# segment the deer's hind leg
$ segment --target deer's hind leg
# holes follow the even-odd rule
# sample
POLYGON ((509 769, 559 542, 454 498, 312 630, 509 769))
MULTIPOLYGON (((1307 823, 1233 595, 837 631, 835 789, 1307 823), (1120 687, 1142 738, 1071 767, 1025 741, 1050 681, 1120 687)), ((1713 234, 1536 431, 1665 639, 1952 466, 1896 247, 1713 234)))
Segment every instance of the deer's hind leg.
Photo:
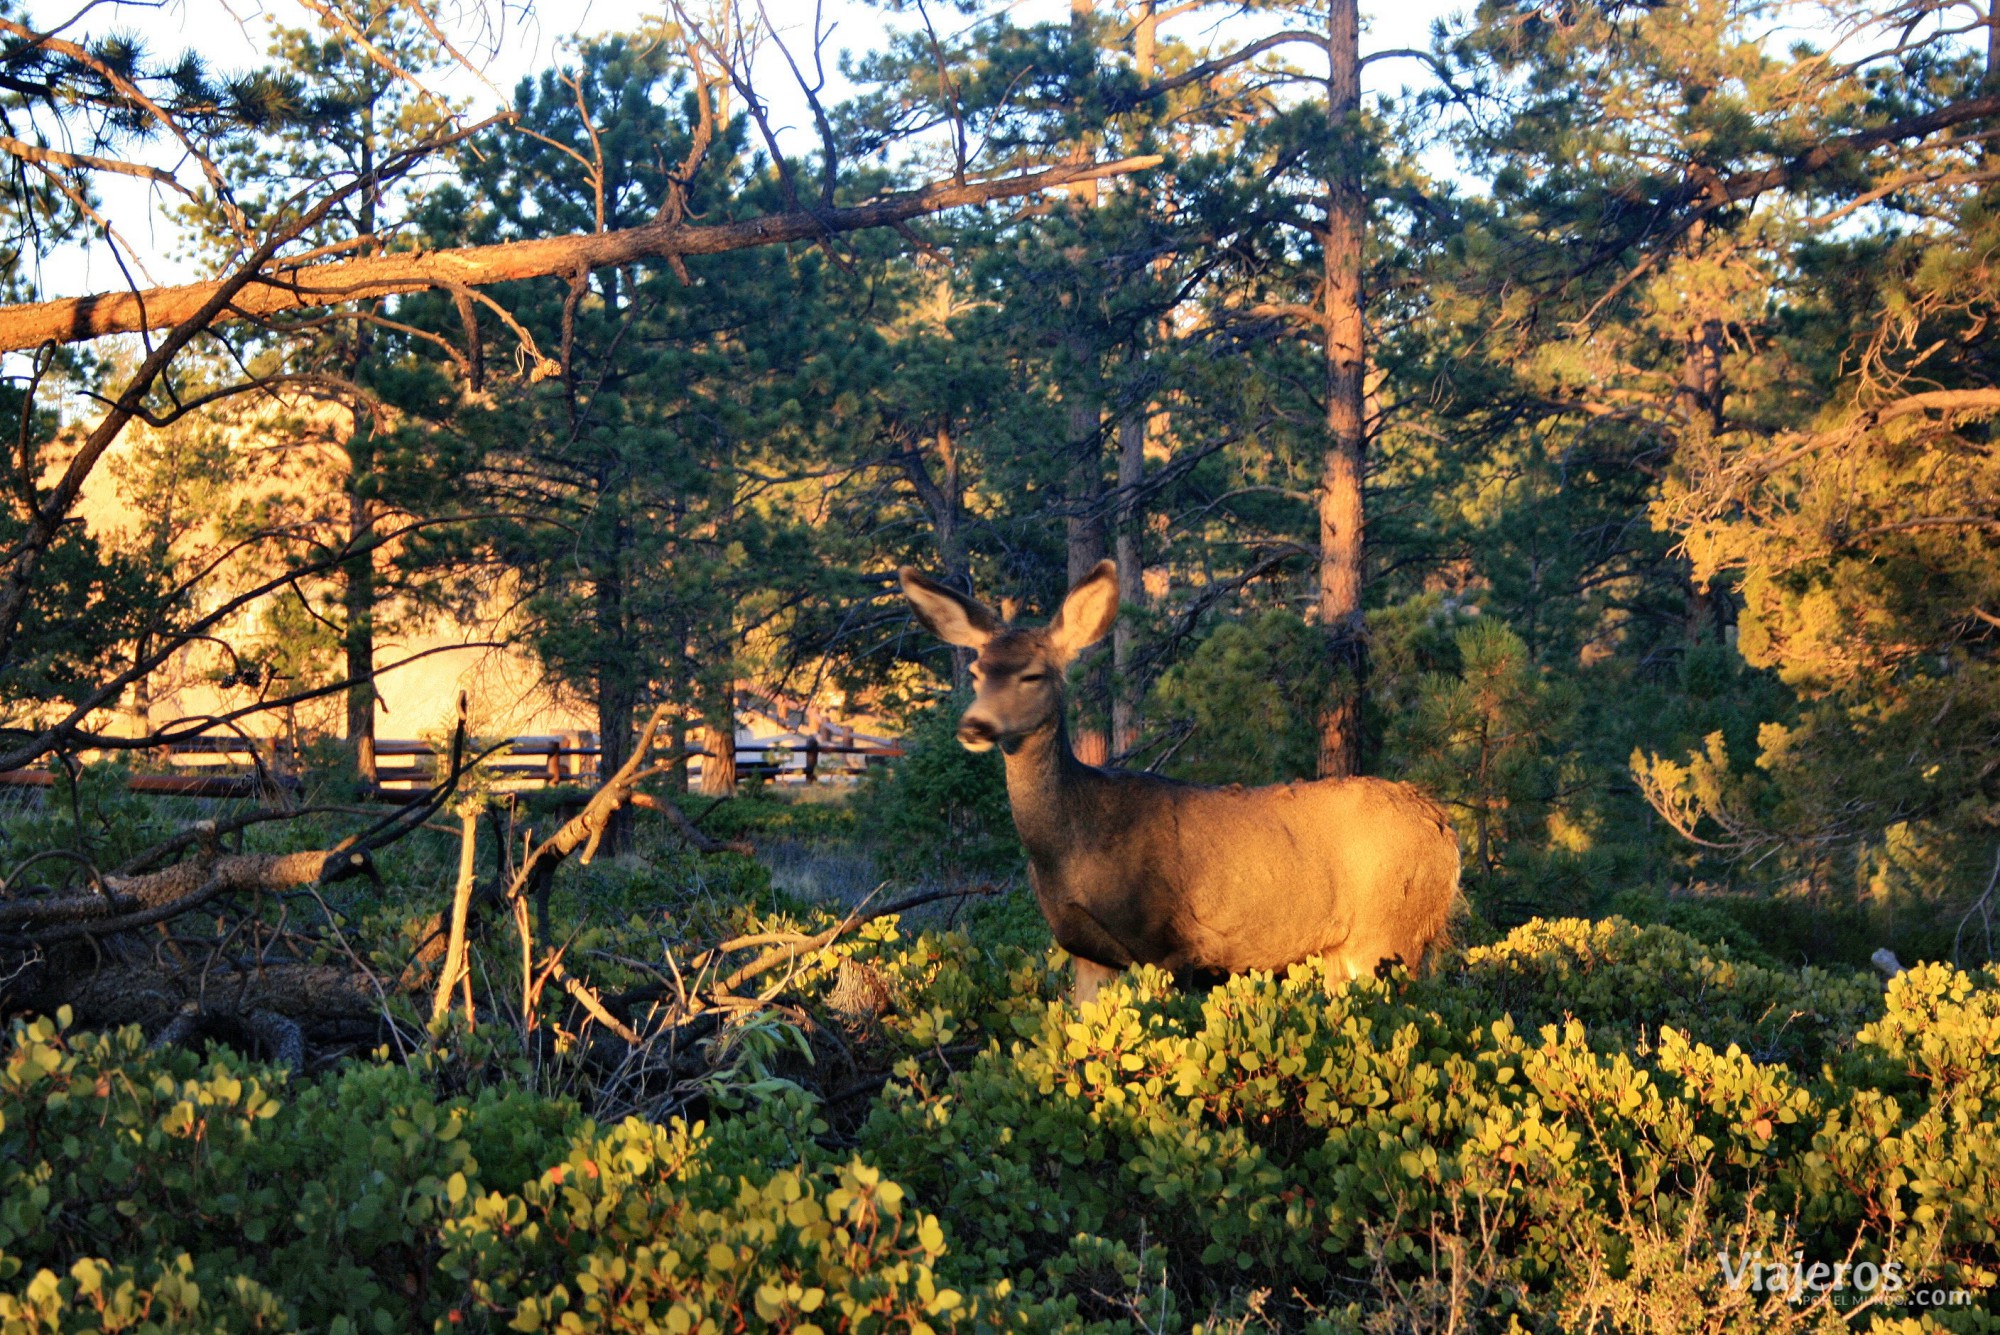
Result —
POLYGON ((1073 1004, 1080 1006, 1095 1000, 1102 985, 1116 977, 1122 970, 1072 956, 1073 980, 1070 997, 1073 1004))

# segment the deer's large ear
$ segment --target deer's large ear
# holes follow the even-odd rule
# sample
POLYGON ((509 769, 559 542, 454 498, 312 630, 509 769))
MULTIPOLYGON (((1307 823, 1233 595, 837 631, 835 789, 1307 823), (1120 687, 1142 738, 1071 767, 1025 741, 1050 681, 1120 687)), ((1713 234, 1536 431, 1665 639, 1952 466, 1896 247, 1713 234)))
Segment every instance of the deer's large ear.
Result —
POLYGON ((1105 559, 1069 591, 1055 621, 1048 627, 1048 643, 1053 654, 1065 664, 1109 633, 1116 621, 1119 605, 1115 563, 1105 559))
POLYGON ((913 567, 905 566, 898 571, 902 587, 917 617, 926 627, 947 643, 976 650, 981 648, 1003 628, 1003 623, 981 604, 927 578, 913 567))

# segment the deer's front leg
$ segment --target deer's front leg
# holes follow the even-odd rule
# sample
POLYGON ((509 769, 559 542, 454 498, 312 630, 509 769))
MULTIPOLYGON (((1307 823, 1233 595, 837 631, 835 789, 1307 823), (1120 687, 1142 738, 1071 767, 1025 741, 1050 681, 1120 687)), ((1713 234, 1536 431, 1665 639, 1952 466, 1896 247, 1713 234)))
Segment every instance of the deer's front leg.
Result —
POLYGON ((1072 957, 1073 983, 1071 991, 1071 1001, 1078 1006, 1094 1001, 1102 985, 1117 976, 1122 971, 1086 960, 1080 957, 1072 957))

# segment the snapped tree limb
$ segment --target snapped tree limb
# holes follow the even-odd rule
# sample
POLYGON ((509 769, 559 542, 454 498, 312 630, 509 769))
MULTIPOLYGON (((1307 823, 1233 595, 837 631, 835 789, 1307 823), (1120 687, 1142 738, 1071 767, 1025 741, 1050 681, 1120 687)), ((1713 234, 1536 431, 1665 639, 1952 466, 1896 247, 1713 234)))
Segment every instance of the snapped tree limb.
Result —
POLYGON ((502 898, 510 902, 532 892, 536 900, 539 917, 538 928, 545 939, 549 934, 547 907, 549 888, 559 865, 581 847, 580 864, 590 863, 615 813, 631 801, 640 782, 672 766, 642 768, 669 707, 664 704, 657 708, 643 729, 630 756, 618 771, 595 792, 582 810, 527 856, 502 898))

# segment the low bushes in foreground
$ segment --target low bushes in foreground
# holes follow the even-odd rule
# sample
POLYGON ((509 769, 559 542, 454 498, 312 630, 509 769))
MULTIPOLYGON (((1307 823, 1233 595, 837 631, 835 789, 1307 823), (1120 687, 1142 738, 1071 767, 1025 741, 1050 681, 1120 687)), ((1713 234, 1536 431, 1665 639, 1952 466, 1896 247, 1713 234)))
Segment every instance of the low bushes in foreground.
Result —
POLYGON ((1857 975, 1761 968, 1671 930, 1612 922, 1534 922, 1430 975, 1329 989, 1311 967, 1191 993, 1146 970, 1081 1012, 1038 995, 1045 982, 1018 947, 984 955, 959 935, 860 942, 924 1032, 984 1043, 956 1072, 913 1056, 859 1123, 788 1087, 704 1124, 593 1123, 578 1104, 509 1088, 505 1062, 442 1056, 354 1064, 300 1084, 226 1053, 149 1052, 138 1033, 72 1034, 49 1018, 15 1025, 0 1085, 0 1324, 11 1330, 1307 1330, 1992 1330, 2000 1241, 2000 979, 1930 964, 1881 986, 1857 975))

